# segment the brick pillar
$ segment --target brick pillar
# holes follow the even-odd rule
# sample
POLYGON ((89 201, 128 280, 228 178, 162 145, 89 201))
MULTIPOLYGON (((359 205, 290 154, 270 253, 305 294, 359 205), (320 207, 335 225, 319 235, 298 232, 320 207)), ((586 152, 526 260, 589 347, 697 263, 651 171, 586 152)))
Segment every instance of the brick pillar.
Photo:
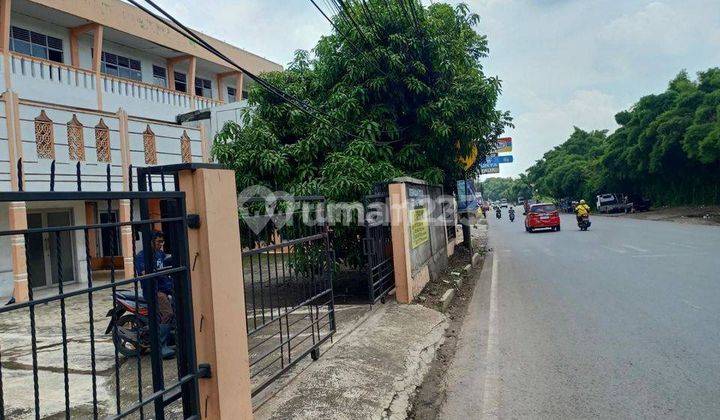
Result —
MULTIPOLYGON (((120 240, 123 265, 125 279, 129 279, 134 277, 134 259, 132 243, 133 239, 131 226, 127 225, 120 227, 120 240)), ((119 223, 128 222, 131 220, 130 209, 130 199, 121 199, 119 202, 119 223)))
MULTIPOLYGON (((29 300, 29 290, 26 255, 26 247, 24 235, 13 235, 11 239, 11 250, 13 273, 13 296, 17 302, 24 302, 29 300)), ((27 229, 27 218, 25 202, 11 202, 9 208, 9 226, 10 230, 22 230, 27 229)))
POLYGON ((202 418, 219 419, 252 419, 251 389, 242 268, 235 176, 232 170, 205 168, 202 169, 181 171, 179 177, 179 188, 186 193, 187 214, 198 214, 200 218, 200 228, 188 230, 188 242, 191 265, 192 294, 197 358, 198 363, 210 363, 213 377, 200 380, 199 385, 202 418))

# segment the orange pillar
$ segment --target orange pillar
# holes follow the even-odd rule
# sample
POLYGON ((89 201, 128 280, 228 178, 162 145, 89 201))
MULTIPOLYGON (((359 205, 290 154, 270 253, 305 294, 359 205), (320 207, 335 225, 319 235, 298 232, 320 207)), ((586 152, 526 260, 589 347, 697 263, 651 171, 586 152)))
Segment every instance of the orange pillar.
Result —
POLYGON ((235 175, 233 171, 222 169, 198 169, 179 172, 179 188, 186 193, 187 212, 200 215, 200 228, 188 230, 189 255, 193 261, 191 278, 197 361, 211 364, 212 378, 200 379, 199 386, 202 418, 217 419, 252 419, 251 390, 242 269, 236 269, 242 266, 241 257, 242 253, 237 212, 235 175))
MULTIPOLYGON (((13 296, 17 302, 24 302, 29 300, 29 291, 26 255, 26 247, 24 235, 13 235, 11 238, 11 253, 13 272, 13 296)), ((12 230, 22 230, 27 229, 27 218, 25 202, 11 202, 9 208, 9 228, 12 230)))
POLYGON ((409 303, 413 301, 412 273, 411 269, 410 252, 409 223, 406 184, 402 183, 389 184, 389 200, 391 212, 391 232, 393 251, 393 259, 396 293, 396 300, 401 303, 409 303))

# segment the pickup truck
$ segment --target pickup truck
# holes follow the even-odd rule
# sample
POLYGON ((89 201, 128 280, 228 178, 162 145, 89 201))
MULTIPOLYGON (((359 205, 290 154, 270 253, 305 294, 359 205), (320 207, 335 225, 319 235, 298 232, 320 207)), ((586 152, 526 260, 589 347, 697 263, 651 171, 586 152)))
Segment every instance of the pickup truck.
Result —
POLYGON ((623 198, 619 194, 611 193, 604 193, 606 194, 596 195, 596 208, 599 213, 609 213, 628 212, 632 207, 627 204, 623 198))

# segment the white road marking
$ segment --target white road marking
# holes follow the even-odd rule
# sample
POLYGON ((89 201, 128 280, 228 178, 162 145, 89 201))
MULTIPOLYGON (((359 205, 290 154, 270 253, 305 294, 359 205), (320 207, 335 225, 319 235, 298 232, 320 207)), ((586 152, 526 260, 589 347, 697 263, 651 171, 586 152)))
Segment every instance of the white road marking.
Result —
POLYGON ((681 243, 675 242, 666 242, 671 245, 676 246, 682 247, 690 249, 698 249, 698 247, 681 243))
POLYGON ((703 310, 703 308, 699 306, 695 305, 691 303, 687 300, 683 299, 683 302, 687 304, 689 306, 697 310, 703 310))
POLYGON ((617 253, 624 254, 627 252, 623 250, 615 247, 612 247, 604 245, 599 245, 603 248, 617 253))
POLYGON ((644 252, 642 253, 649 252, 648 250, 630 245, 624 244, 623 247, 634 250, 638 252, 644 252))
POLYGON ((497 418, 500 402, 500 391, 499 386, 500 378, 499 365, 498 342, 497 334, 498 326, 497 307, 498 257, 496 253, 493 257, 490 292, 490 304, 488 320, 488 333, 486 355, 486 369, 483 394, 483 404, 482 414, 483 418, 497 418))

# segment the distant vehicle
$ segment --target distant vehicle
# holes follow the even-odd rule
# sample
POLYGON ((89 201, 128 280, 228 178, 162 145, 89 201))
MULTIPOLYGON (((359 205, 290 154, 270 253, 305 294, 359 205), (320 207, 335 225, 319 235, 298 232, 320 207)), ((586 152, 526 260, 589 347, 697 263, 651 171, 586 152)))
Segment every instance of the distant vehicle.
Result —
POLYGON ((524 205, 525 199, 524 197, 520 196, 517 199, 517 204, 520 205, 524 205))
POLYGON ((579 227, 581 231, 586 231, 590 227, 591 223, 589 219, 589 215, 585 215, 581 217, 578 217, 578 227, 579 227))
POLYGON ((611 193, 604 193, 606 194, 596 195, 596 205, 598 213, 603 213, 610 214, 608 213, 626 212, 629 208, 625 201, 619 194, 611 193))
POLYGON ((505 208, 509 207, 508 206, 507 200, 505 199, 501 199, 500 202, 500 207, 505 208))
POLYGON ((651 204, 650 200, 639 195, 632 194, 625 196, 624 200, 626 207, 626 212, 639 212, 646 211, 650 210, 651 204))
POLYGON ((527 232, 533 232, 535 229, 548 228, 555 231, 560 231, 560 219, 557 207, 551 203, 541 203, 539 204, 533 204, 529 206, 525 221, 525 228, 527 232))

